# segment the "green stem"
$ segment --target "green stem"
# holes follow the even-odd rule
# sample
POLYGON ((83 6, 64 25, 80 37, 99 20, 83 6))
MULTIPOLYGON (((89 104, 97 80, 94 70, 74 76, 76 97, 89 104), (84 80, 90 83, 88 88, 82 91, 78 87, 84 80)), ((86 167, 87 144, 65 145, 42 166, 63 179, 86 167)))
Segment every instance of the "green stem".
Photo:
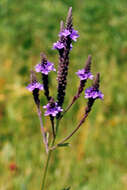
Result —
MULTIPOLYGON (((49 164, 50 158, 51 158, 52 150, 49 150, 46 162, 46 164, 43 176, 42 183, 41 190, 44 190, 46 178, 49 164)), ((53 145, 54 147, 54 144, 56 139, 57 131, 58 133, 59 120, 57 120, 56 123, 56 134, 52 142, 51 148, 53 145)))
POLYGON ((60 120, 58 118, 56 121, 56 136, 58 132, 59 122, 60 120))
POLYGON ((45 168, 43 177, 41 190, 44 190, 45 182, 48 169, 49 162, 50 160, 52 151, 49 151, 47 159, 45 168))

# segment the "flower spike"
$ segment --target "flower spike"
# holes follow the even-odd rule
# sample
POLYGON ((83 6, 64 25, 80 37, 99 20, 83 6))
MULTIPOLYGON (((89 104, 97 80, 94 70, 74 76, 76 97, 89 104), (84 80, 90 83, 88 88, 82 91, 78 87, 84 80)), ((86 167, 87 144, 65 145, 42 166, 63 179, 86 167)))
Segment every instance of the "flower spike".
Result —
POLYGON ((97 73, 95 80, 92 86, 92 87, 86 89, 85 92, 85 98, 91 99, 89 98, 93 99, 97 99, 98 98, 103 99, 104 96, 100 90, 99 92, 99 85, 100 75, 101 74, 97 73))
POLYGON ((39 91, 42 90, 43 90, 43 85, 38 82, 37 81, 35 72, 32 70, 31 71, 31 77, 30 75, 31 80, 30 78, 31 82, 26 88, 30 91, 32 91, 34 100, 37 106, 39 107, 40 106, 39 91))
POLYGON ((68 13, 66 21, 66 28, 70 30, 71 30, 73 25, 72 22, 72 7, 70 7, 68 13))

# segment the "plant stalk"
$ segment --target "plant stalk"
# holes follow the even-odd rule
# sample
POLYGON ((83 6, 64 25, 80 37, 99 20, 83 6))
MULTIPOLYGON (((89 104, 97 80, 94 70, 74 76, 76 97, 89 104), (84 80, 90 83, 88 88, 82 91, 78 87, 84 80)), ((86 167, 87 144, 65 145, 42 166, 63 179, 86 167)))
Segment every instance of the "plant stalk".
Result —
MULTIPOLYGON (((47 158, 44 172, 42 182, 41 190, 44 190, 46 179, 47 174, 48 170, 49 162, 51 158, 52 152, 52 150, 50 150, 49 149, 47 158)), ((53 139, 51 146, 51 147, 55 145, 54 144, 56 139, 57 131, 58 133, 59 120, 57 120, 56 123, 56 134, 53 139)))
POLYGON ((43 137, 43 141, 45 146, 46 152, 48 155, 48 151, 49 151, 47 138, 45 133, 42 120, 40 107, 37 106, 37 110, 38 116, 40 121, 41 131, 43 137))
POLYGON ((75 129, 66 137, 57 144, 51 147, 50 150, 54 150, 55 149, 60 145, 61 145, 72 137, 77 131, 85 121, 86 117, 87 119, 88 114, 86 114, 83 118, 75 129))
POLYGON ((45 190, 44 189, 46 178, 47 173, 50 159, 51 157, 52 150, 49 150, 48 155, 46 162, 46 164, 43 177, 42 181, 42 185, 41 190, 45 190))

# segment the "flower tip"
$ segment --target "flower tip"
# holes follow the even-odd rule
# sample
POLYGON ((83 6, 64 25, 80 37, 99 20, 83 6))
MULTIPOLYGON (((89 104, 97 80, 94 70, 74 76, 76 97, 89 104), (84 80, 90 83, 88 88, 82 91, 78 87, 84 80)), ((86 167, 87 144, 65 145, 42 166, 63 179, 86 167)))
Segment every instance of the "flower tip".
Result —
POLYGON ((96 74, 98 79, 99 77, 100 79, 100 73, 99 72, 96 74))
POLYGON ((88 55, 88 60, 91 61, 92 59, 92 55, 88 55))
POLYGON ((60 31, 61 33, 64 29, 64 23, 61 19, 60 26, 60 31))
POLYGON ((68 13, 72 12, 72 7, 69 7, 68 13))
POLYGON ((97 73, 94 80, 93 85, 94 88, 99 89, 100 77, 100 73, 97 73))

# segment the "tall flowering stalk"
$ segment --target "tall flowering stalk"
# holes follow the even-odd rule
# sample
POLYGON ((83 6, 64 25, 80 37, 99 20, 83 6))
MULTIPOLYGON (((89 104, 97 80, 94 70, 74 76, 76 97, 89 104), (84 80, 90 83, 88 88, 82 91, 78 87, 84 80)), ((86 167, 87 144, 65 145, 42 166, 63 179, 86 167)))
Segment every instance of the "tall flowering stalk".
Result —
POLYGON ((72 8, 73 7, 69 8, 68 15, 66 21, 66 23, 65 28, 62 20, 60 26, 59 41, 53 44, 53 48, 58 50, 59 54, 59 61, 58 78, 57 76, 58 83, 57 100, 59 106, 62 106, 64 102, 65 92, 66 91, 67 79, 69 63, 69 55, 72 48, 72 41, 77 41, 75 40, 79 37, 78 32, 73 29, 72 18, 72 8))
POLYGON ((52 154, 52 151, 58 147, 64 146, 68 145, 67 141, 75 134, 84 123, 86 119, 91 111, 94 103, 98 99, 103 99, 104 94, 99 90, 100 82, 100 75, 98 72, 95 77, 93 75, 91 72, 91 61, 92 57, 89 55, 85 65, 83 69, 78 70, 76 73, 80 80, 79 86, 76 90, 76 94, 73 96, 72 100, 65 110, 62 109, 65 97, 66 91, 68 68, 70 64, 69 58, 70 52, 72 49, 72 41, 76 42, 79 36, 78 31, 74 30, 72 22, 72 7, 70 7, 68 13, 65 26, 63 21, 61 21, 60 27, 59 40, 53 44, 53 49, 57 50, 59 54, 59 64, 57 74, 57 79, 58 83, 57 90, 57 97, 56 101, 51 95, 49 89, 50 84, 48 78, 51 71, 56 71, 53 63, 48 61, 46 55, 41 53, 41 62, 35 66, 35 71, 41 73, 42 82, 43 84, 39 83, 37 79, 34 71, 31 71, 31 83, 26 88, 33 93, 33 98, 35 103, 37 107, 37 111, 40 122, 41 129, 46 152, 48 154, 43 176, 41 190, 45 190, 45 185, 49 162, 52 154), (61 118, 63 118, 65 113, 71 108, 76 101, 81 96, 86 84, 87 80, 92 80, 94 79, 91 87, 90 87, 85 90, 85 98, 88 99, 86 107, 84 107, 84 111, 78 125, 65 137, 58 143, 56 143, 57 133, 61 118), (45 132, 42 121, 42 117, 41 106, 45 111, 44 116, 49 116, 51 121, 52 131, 52 136, 53 138, 49 141, 51 142, 49 145, 45 132), (43 89, 45 97, 48 101, 46 105, 40 105, 39 92, 43 89))

